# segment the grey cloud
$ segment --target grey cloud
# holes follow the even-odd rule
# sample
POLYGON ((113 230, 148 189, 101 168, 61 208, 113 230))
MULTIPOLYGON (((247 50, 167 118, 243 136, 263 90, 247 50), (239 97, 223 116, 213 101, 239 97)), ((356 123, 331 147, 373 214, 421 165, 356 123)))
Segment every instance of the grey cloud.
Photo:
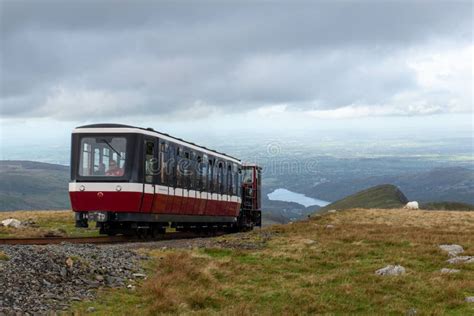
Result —
POLYGON ((81 117, 81 102, 91 102, 83 106, 84 115, 111 116, 133 107, 132 115, 155 114, 179 112, 195 104, 235 111, 244 111, 263 106, 285 103, 295 109, 343 107, 353 103, 384 104, 394 95, 417 89, 413 70, 404 65, 400 56, 407 47, 424 45, 436 39, 448 39, 457 43, 469 43, 472 38, 472 4, 468 2, 361 2, 233 3, 203 2, 199 3, 146 1, 2 1, 1 5, 1 90, 2 116, 47 116, 68 119, 81 117))

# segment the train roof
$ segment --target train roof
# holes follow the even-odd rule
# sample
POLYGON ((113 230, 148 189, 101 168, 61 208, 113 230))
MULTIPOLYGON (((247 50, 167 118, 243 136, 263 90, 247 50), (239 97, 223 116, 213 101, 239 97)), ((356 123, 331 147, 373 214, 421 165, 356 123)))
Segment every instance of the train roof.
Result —
POLYGON ((102 128, 123 128, 136 129, 141 130, 145 132, 151 132, 161 136, 164 136, 172 139, 204 150, 213 153, 224 156, 231 159, 237 160, 237 162, 241 163, 241 160, 237 158, 221 152, 207 148, 207 147, 196 144, 168 134, 157 131, 152 128, 145 128, 128 125, 121 124, 107 123, 101 123, 97 124, 93 124, 76 127, 76 129, 86 129, 95 128, 93 129, 102 128))

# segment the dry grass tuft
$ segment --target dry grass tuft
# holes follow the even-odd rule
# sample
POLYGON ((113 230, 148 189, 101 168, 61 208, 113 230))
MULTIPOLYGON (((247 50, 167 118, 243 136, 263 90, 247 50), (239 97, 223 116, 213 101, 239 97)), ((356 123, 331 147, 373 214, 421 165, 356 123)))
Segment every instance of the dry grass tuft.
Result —
POLYGON ((10 259, 8 255, 2 251, 0 251, 0 261, 8 261, 10 259))
POLYGON ((178 252, 159 257, 155 275, 144 283, 142 288, 142 292, 149 302, 148 311, 151 315, 160 312, 177 312, 182 309, 199 310, 211 307, 217 302, 214 294, 218 286, 214 277, 208 268, 209 260, 201 257, 192 256, 189 252, 178 252))

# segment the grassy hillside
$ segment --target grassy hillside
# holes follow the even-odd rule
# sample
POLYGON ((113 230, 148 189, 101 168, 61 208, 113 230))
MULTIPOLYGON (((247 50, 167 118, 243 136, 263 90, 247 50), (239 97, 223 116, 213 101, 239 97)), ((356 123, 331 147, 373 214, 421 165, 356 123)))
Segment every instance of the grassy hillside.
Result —
POLYGON ((404 194, 395 186, 387 184, 373 187, 359 192, 332 203, 318 210, 321 211, 325 211, 333 209, 340 210, 352 208, 381 208, 385 209, 394 208, 398 208, 404 206, 408 201, 404 194))
POLYGON ((70 207, 68 193, 69 167, 59 165, 28 161, 0 161, 0 211, 9 210, 59 209, 66 209, 70 207))
POLYGON ((428 210, 449 210, 470 211, 474 211, 474 205, 465 203, 453 202, 444 201, 440 202, 436 202, 422 203, 420 206, 421 209, 428 210))
POLYGON ((316 216, 308 220, 285 225, 278 225, 244 234, 229 235, 214 239, 214 246, 188 247, 181 243, 175 248, 169 242, 164 249, 158 244, 139 251, 149 255, 148 276, 136 289, 103 289, 96 300, 79 302, 73 307, 73 313, 84 314, 92 309, 96 315, 154 315, 158 314, 233 315, 312 315, 317 314, 406 315, 474 315, 474 305, 465 301, 466 296, 474 296, 474 264, 470 263, 452 265, 446 262, 449 256, 438 248, 440 244, 456 243, 464 247, 466 255, 474 255, 474 212, 442 212, 399 210, 368 210, 356 209, 316 216), (399 264, 406 268, 406 274, 398 276, 378 276, 375 271, 391 264, 399 264), (461 271, 455 274, 441 274, 441 268, 455 268, 461 271))

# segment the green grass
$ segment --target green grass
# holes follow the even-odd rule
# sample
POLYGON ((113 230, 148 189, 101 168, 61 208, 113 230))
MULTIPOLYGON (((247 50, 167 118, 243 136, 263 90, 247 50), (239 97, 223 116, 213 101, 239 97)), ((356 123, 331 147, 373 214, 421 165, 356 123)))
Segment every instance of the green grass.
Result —
POLYGON ((30 220, 34 221, 35 225, 31 227, 12 228, 0 226, 0 238, 29 237, 33 237, 42 236, 48 233, 52 232, 59 235, 82 237, 88 237, 99 236, 99 232, 92 221, 89 228, 75 228, 74 212, 70 211, 15 211, 13 212, 0 212, 0 221, 9 218, 15 218, 23 222, 30 220))
MULTIPOLYGON (((464 302, 466 296, 474 295, 474 264, 457 265, 462 273, 451 275, 442 275, 439 270, 450 265, 446 263, 448 256, 437 247, 443 243, 460 243, 466 250, 466 254, 474 255, 474 214, 467 212, 430 212, 399 210, 352 210, 317 217, 303 222, 266 228, 262 232, 273 236, 260 250, 210 248, 206 249, 149 251, 152 259, 146 263, 150 277, 134 291, 126 289, 103 290, 93 302, 82 302, 74 305, 72 311, 79 314, 86 312, 89 306, 95 307, 98 315, 131 314, 136 315, 178 314, 272 315, 276 314, 295 315, 330 314, 404 314, 412 308, 422 315, 468 315, 474 313, 474 305, 464 302), (406 275, 394 277, 381 277, 374 274, 376 270, 389 264, 402 264, 407 270, 406 275), (324 227, 330 223, 334 225, 333 230, 324 227), (316 242, 308 243, 309 238, 316 242)), ((260 244, 262 233, 255 231, 245 235, 246 242, 260 244)), ((243 241, 242 234, 220 237, 234 244, 236 240, 243 241)))
POLYGON ((342 199, 332 203, 318 210, 317 212, 322 212, 333 209, 340 210, 355 208, 381 208, 386 209, 403 207, 408 201, 404 194, 395 186, 387 184, 385 185, 380 185, 361 191, 342 199))

